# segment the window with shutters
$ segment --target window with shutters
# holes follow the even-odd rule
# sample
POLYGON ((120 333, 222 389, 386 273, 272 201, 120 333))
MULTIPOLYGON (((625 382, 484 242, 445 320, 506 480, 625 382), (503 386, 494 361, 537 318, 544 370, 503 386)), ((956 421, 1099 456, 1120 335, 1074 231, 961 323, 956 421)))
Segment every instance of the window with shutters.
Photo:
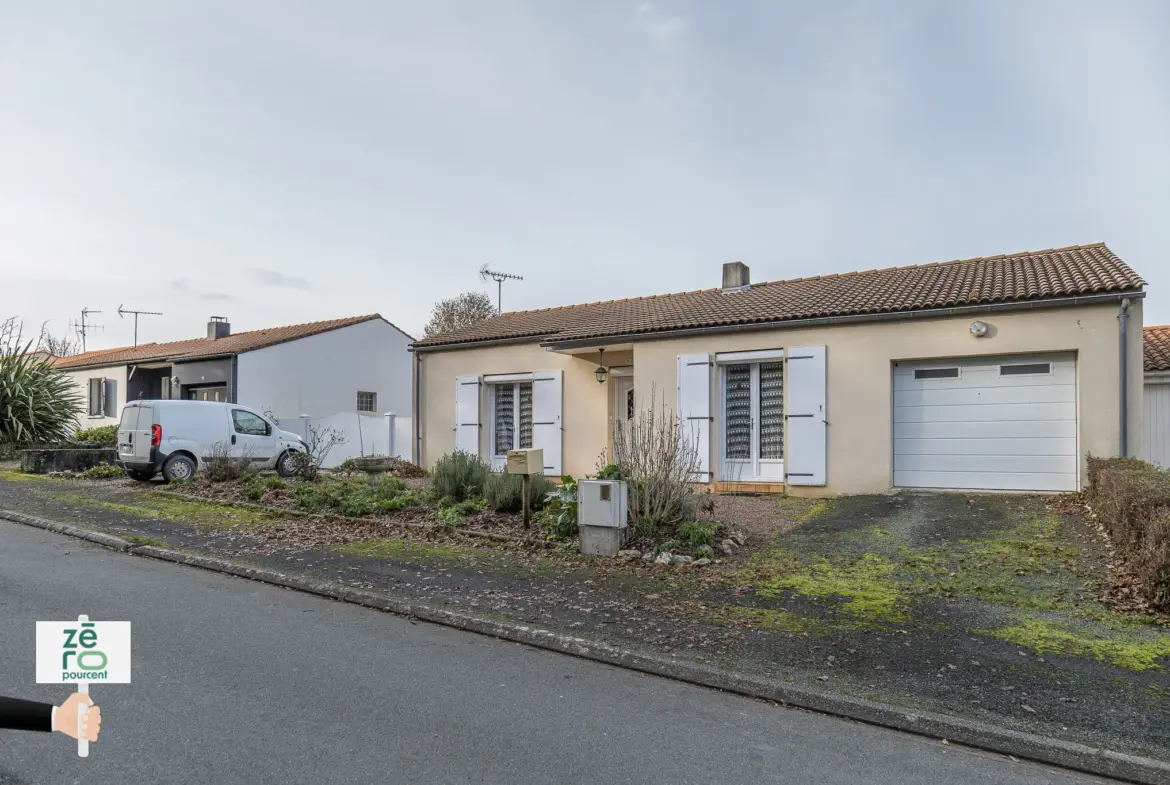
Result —
POLYGON ((90 378, 88 381, 88 415, 94 417, 99 417, 104 414, 105 404, 105 380, 102 378, 90 378))
POLYGON ((731 480, 782 479, 784 451, 784 362, 778 359, 774 361, 723 364, 721 368, 722 438, 723 477, 731 480))
POLYGON ((514 449, 531 448, 533 443, 533 406, 531 381, 517 383, 500 383, 490 385, 491 436, 492 454, 494 458, 506 457, 508 451, 514 449))

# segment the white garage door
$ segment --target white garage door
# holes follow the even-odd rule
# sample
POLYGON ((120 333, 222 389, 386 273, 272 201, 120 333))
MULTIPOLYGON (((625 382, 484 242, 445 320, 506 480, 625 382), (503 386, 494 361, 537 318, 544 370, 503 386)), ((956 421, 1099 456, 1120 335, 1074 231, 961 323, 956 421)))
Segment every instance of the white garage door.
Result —
POLYGON ((894 485, 898 487, 1049 491, 1071 491, 1077 488, 1077 449, 1075 355, 1063 354, 895 363, 893 371, 894 431, 894 485))

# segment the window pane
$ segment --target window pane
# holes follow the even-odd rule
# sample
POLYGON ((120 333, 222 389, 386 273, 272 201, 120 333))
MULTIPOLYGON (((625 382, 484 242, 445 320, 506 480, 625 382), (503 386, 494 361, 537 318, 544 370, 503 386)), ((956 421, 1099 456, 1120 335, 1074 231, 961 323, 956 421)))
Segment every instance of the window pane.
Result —
POLYGON ((494 455, 505 455, 509 450, 513 449, 515 428, 515 406, 514 385, 495 385, 494 428, 495 436, 494 455))
POLYGON ((519 431, 519 448, 531 448, 533 444, 533 422, 532 383, 521 383, 519 387, 519 416, 520 420, 519 431))
POLYGON ((759 436, 759 457, 763 459, 783 459, 783 364, 778 363, 764 363, 760 365, 759 402, 760 421, 759 436))
POLYGON ((725 457, 729 459, 746 460, 751 458, 751 377, 749 365, 732 365, 725 368, 725 418, 724 422, 725 444, 725 457))
POLYGON ((361 412, 375 412, 377 408, 376 403, 376 393, 359 391, 357 394, 357 410, 361 412))
POLYGON ((1035 363, 1031 364, 1026 364, 1006 365, 1000 366, 1000 376, 1017 375, 1047 375, 1051 372, 1049 363, 1035 363))
POLYGON ((268 431, 267 423, 261 418, 253 413, 241 410, 232 410, 232 416, 236 432, 243 434, 254 435, 267 435, 268 431))
POLYGON ((930 379, 942 379, 959 378, 959 369, 957 368, 943 368, 921 369, 915 369, 914 376, 915 380, 930 379))

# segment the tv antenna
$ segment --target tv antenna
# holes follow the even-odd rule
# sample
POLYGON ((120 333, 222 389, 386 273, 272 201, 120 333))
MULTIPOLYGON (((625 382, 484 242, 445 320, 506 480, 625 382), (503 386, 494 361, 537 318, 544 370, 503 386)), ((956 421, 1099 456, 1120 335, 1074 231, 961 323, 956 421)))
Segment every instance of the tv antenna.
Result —
POLYGON ((70 329, 74 330, 80 338, 82 346, 82 352, 86 352, 86 341, 87 335, 90 331, 95 330, 104 329, 102 325, 96 325, 88 323, 87 319, 90 314, 102 313, 100 310, 90 309, 86 306, 80 311, 81 317, 80 321, 72 320, 70 324, 70 329))
POLYGON ((503 273, 490 270, 486 262, 479 271, 482 279, 486 281, 490 278, 496 282, 498 287, 498 305, 497 314, 502 313, 502 283, 506 280, 513 280, 522 281, 523 277, 518 275, 503 273))
POLYGON ((134 345, 137 346, 138 319, 139 315, 164 315, 159 312, 141 311, 128 309, 124 309, 122 305, 119 305, 118 314, 120 318, 124 318, 125 314, 134 314, 134 345))

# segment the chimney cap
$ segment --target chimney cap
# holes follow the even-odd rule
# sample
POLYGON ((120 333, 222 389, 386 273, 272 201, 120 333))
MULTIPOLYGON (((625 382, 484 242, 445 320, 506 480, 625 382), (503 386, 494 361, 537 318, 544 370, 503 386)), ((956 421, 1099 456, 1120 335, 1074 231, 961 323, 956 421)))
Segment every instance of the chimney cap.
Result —
POLYGON ((741 261, 723 263, 722 288, 723 292, 734 292, 750 289, 750 268, 741 261))
POLYGON ((220 316, 211 316, 207 325, 207 338, 215 340, 227 337, 231 334, 231 329, 226 317, 220 316))

